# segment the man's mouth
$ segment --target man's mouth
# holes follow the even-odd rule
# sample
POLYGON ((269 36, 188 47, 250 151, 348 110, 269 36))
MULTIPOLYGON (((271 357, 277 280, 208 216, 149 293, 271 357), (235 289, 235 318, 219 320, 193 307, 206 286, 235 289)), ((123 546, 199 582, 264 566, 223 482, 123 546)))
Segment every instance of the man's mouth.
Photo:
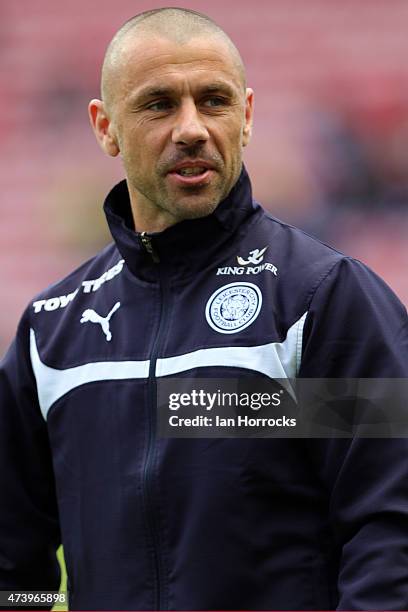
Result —
POLYGON ((194 187, 201 188, 210 184, 214 171, 213 165, 203 160, 188 160, 174 165, 168 173, 168 176, 171 178, 175 185, 182 187, 194 187))
POLYGON ((176 173, 182 176, 197 176, 206 172, 207 168, 202 167, 198 166, 193 166, 195 167, 185 167, 180 169, 176 171, 176 173))

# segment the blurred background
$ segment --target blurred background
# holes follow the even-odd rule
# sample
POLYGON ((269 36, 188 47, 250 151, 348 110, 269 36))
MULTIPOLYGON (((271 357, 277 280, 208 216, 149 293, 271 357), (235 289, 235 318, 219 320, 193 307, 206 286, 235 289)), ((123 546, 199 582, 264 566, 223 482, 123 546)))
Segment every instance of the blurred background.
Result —
POLYGON ((163 6, 180 5, 207 13, 221 25, 237 44, 247 67, 248 83, 256 92, 256 109, 253 139, 244 156, 252 178, 255 196, 272 213, 365 262, 383 277, 406 304, 408 300, 408 8, 407 0, 302 0, 223 0, 185 0, 181 2, 118 0, 114 2, 37 0, 31 3, 2 0, 0 7, 0 72, 2 88, 0 99, 0 182, 1 188, 0 245, 1 295, 0 356, 9 344, 22 311, 38 291, 63 276, 110 240, 102 212, 103 199, 110 187, 124 176, 120 161, 103 156, 88 125, 87 104, 90 98, 99 96, 99 74, 104 51, 110 39, 123 22, 140 11, 163 6))

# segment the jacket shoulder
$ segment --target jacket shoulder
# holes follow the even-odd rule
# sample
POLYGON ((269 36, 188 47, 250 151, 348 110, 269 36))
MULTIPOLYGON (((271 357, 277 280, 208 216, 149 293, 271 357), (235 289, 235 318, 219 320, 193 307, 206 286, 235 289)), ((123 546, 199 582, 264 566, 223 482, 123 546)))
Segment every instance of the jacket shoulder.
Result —
POLYGON ((274 238, 279 246, 286 252, 290 250, 292 256, 297 262, 297 256, 300 259, 306 259, 305 263, 310 264, 313 260, 321 261, 323 268, 327 262, 334 264, 345 258, 352 259, 344 253, 314 236, 299 228, 276 218, 263 209, 262 222, 263 225, 274 238))
POLYGON ((107 278, 113 276, 122 269, 124 261, 114 244, 111 243, 104 247, 101 251, 84 262, 70 273, 61 279, 51 284, 34 296, 32 303, 47 300, 54 299, 71 294, 82 287, 85 293, 89 292, 94 287, 102 284, 107 278))

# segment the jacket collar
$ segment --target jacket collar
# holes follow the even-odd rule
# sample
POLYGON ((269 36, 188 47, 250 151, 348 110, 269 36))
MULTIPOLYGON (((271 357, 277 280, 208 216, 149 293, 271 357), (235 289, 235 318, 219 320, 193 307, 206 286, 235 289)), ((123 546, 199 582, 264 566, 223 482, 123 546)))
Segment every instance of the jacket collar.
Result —
MULTIPOLYGON (((213 213, 203 218, 183 221, 161 232, 148 234, 151 239, 151 244, 159 259, 159 265, 164 266, 170 274, 185 275, 217 257, 217 252, 231 239, 233 234, 241 231, 243 223, 260 207, 253 202, 250 180, 243 166, 239 179, 227 197, 221 202, 213 213)), ((123 180, 112 189, 105 200, 104 210, 111 233, 118 249, 132 273, 147 280, 157 278, 156 265, 142 242, 141 235, 134 226, 126 180, 123 180)))

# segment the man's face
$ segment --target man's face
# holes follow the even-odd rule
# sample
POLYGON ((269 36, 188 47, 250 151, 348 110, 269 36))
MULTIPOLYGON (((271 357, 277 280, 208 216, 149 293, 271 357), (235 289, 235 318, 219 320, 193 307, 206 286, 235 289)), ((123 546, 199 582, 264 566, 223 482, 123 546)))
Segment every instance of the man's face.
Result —
POLYGON ((150 37, 131 42, 127 45, 116 83, 110 116, 109 130, 116 143, 125 167, 133 208, 150 216, 159 211, 172 224, 183 219, 201 217, 210 214, 222 199, 226 197, 238 178, 242 163, 242 148, 249 141, 252 116, 253 93, 248 88, 245 92, 239 70, 226 43, 217 37, 198 37, 182 45, 167 39, 150 37))

